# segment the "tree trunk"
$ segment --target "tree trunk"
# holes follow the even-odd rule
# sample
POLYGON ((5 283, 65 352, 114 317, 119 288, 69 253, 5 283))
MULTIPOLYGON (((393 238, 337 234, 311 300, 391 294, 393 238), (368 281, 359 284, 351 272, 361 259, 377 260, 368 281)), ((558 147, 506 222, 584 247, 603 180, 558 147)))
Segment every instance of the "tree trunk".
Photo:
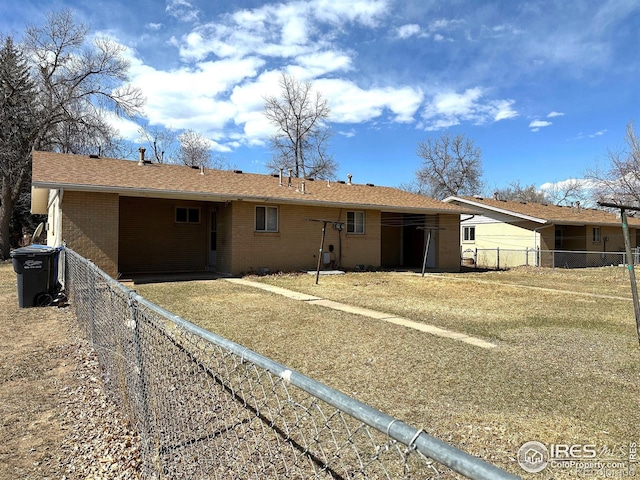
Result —
POLYGON ((0 258, 4 260, 8 259, 10 256, 10 245, 11 241, 10 234, 10 223, 14 205, 13 205, 11 188, 6 181, 3 181, 3 185, 1 197, 0 212, 0 258))

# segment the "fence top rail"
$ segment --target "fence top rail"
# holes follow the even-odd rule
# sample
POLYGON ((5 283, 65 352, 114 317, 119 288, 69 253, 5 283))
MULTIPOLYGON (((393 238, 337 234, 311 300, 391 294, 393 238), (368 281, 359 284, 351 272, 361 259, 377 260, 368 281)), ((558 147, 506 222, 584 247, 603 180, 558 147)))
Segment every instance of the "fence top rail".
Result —
MULTIPOLYGON (((428 434, 424 430, 413 427, 400 420, 377 410, 343 393, 287 367, 248 348, 198 326, 149 301, 112 278, 89 260, 85 260, 107 283, 126 294, 131 301, 137 302, 157 314, 167 319, 186 331, 226 350, 280 378, 284 381, 344 412, 360 422, 385 434, 390 438, 418 451, 426 456, 467 477, 477 479, 516 479, 520 478, 438 439, 428 434)), ((71 249, 66 248, 66 252, 83 258, 71 249)))

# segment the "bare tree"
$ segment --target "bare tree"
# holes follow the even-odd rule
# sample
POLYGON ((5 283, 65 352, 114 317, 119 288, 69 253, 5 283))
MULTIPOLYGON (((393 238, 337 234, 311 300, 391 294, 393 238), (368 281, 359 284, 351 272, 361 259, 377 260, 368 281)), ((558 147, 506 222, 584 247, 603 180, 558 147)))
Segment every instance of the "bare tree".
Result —
POLYGON ((211 160, 211 144, 203 135, 192 130, 187 130, 178 136, 180 144, 178 155, 178 162, 188 166, 204 166, 209 167, 211 160))
POLYGON ((129 63, 123 56, 124 47, 107 38, 96 37, 90 45, 86 43, 89 28, 83 24, 75 22, 71 10, 50 13, 44 26, 31 26, 26 29, 25 48, 33 63, 35 78, 39 90, 40 116, 40 133, 33 146, 37 150, 54 150, 73 153, 85 153, 89 139, 95 143, 92 148, 109 143, 113 138, 115 132, 106 119, 106 112, 132 116, 139 113, 144 101, 140 90, 127 83, 129 63))
POLYGON ((508 200, 532 203, 542 203, 558 205, 569 205, 577 202, 586 207, 591 204, 585 180, 575 179, 569 179, 564 181, 543 185, 538 189, 534 184, 523 186, 519 181, 511 182, 508 187, 495 189, 493 195, 502 200, 508 200))
POLYGON ((590 207, 595 206, 595 202, 592 197, 590 189, 591 182, 583 179, 569 179, 564 181, 554 183, 543 190, 548 200, 548 203, 552 203, 556 205, 570 205, 578 202, 584 207, 590 207))
POLYGON ((626 147, 616 151, 610 149, 607 153, 608 166, 603 170, 597 166, 588 173, 587 177, 591 182, 594 198, 626 205, 640 205, 640 140, 636 135, 633 122, 629 122, 626 127, 625 141, 626 147))
POLYGON ((271 148, 275 154, 267 166, 270 170, 276 172, 281 168, 291 169, 296 177, 330 179, 336 176, 337 164, 331 155, 327 153, 331 132, 327 124, 330 112, 327 102, 318 91, 314 94, 311 82, 300 83, 293 76, 282 73, 280 80, 281 93, 279 97, 273 96, 265 97, 264 113, 268 120, 277 128, 277 132, 271 139, 271 148))
POLYGON ((225 155, 219 154, 215 154, 212 158, 209 165, 209 168, 223 170, 230 170, 235 168, 229 161, 225 155))
MULTIPOLYGON (((10 121, 3 120, 6 126, 18 128, 26 135, 24 148, 14 149, 8 148, 3 139, 0 148, 5 154, 0 158, 2 173, 2 202, 0 206, 0 257, 8 258, 11 243, 7 225, 13 215, 17 196, 29 190, 24 186, 30 182, 32 149, 78 153, 97 152, 98 148, 113 149, 119 148, 118 142, 113 140, 115 133, 106 120, 106 112, 129 115, 138 114, 144 101, 140 91, 127 84, 129 63, 122 56, 125 48, 105 38, 95 38, 91 44, 87 43, 88 27, 75 22, 70 10, 60 12, 49 14, 45 25, 28 27, 20 51, 28 68, 19 67, 19 71, 26 72, 34 86, 35 98, 21 105, 27 117, 12 117, 10 121), (28 128, 19 127, 20 122, 29 124, 28 128)), ((10 65, 15 54, 0 59, 1 65, 10 65)))
POLYGON ((177 156, 175 144, 177 136, 174 130, 170 128, 163 129, 157 126, 153 126, 141 127, 138 130, 141 140, 147 143, 148 149, 157 163, 174 163, 177 156))
POLYGON ((474 146, 473 142, 462 135, 457 135, 452 138, 448 132, 436 139, 429 139, 425 142, 418 143, 416 153, 422 160, 422 166, 416 173, 416 186, 415 190, 422 194, 438 199, 442 199, 452 195, 469 195, 478 194, 482 188, 482 158, 480 149, 474 146))
POLYGON ((515 181, 510 183, 508 187, 504 188, 499 188, 494 191, 493 196, 503 200, 538 203, 548 203, 550 200, 545 191, 537 188, 533 184, 525 186, 521 185, 519 181, 515 181))

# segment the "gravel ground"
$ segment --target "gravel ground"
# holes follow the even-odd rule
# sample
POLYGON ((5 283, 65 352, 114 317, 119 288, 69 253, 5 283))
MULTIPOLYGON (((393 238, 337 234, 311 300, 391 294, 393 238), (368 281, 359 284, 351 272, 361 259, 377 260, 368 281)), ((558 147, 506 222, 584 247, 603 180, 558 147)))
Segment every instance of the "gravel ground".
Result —
POLYGON ((109 479, 142 479, 139 440, 116 405, 106 397, 95 352, 83 337, 71 308, 18 308, 13 272, 0 264, 0 480, 29 479, 82 479, 86 480, 109 479))
POLYGON ((60 395, 61 427, 66 433, 59 460, 66 467, 62 479, 141 479, 141 459, 139 453, 139 440, 136 433, 132 431, 116 405, 106 397, 100 378, 99 366, 95 353, 86 341, 78 340, 78 348, 73 354, 73 360, 77 367, 73 373, 76 380, 76 385, 63 390, 60 395))

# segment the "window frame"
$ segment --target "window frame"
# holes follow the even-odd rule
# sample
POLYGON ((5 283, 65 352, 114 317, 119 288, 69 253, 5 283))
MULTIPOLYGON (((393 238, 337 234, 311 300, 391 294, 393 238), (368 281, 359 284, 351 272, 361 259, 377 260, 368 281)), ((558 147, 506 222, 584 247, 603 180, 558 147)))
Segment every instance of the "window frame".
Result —
POLYGON ((254 227, 254 231, 258 233, 279 233, 279 207, 275 206, 257 205, 255 208, 254 227), (259 219, 258 210, 263 208, 264 212, 264 229, 258 229, 258 217, 259 219), (269 228, 269 220, 268 211, 275 211, 275 229, 269 228))
POLYGON ((197 224, 201 224, 202 220, 201 215, 201 207, 176 206, 174 213, 174 223, 184 225, 191 224, 195 225, 197 224), (178 214, 180 210, 184 210, 185 220, 180 220, 178 214), (197 212, 197 220, 192 220, 192 213, 197 212))
POLYGON ((592 228, 592 243, 597 244, 601 243, 602 239, 602 236, 601 227, 597 227, 595 226, 593 227, 592 228))
POLYGON ((470 226, 462 226, 463 230, 463 242, 468 243, 475 243, 475 237, 476 227, 477 226, 474 225, 470 226))
POLYGON ((366 223, 366 216, 364 210, 353 210, 346 212, 346 233, 354 235, 364 235, 366 231, 365 225, 366 223), (359 225, 358 222, 358 216, 361 220, 359 225), (352 216, 352 220, 349 219, 350 215, 352 216), (362 227, 358 230, 358 226, 362 227))

